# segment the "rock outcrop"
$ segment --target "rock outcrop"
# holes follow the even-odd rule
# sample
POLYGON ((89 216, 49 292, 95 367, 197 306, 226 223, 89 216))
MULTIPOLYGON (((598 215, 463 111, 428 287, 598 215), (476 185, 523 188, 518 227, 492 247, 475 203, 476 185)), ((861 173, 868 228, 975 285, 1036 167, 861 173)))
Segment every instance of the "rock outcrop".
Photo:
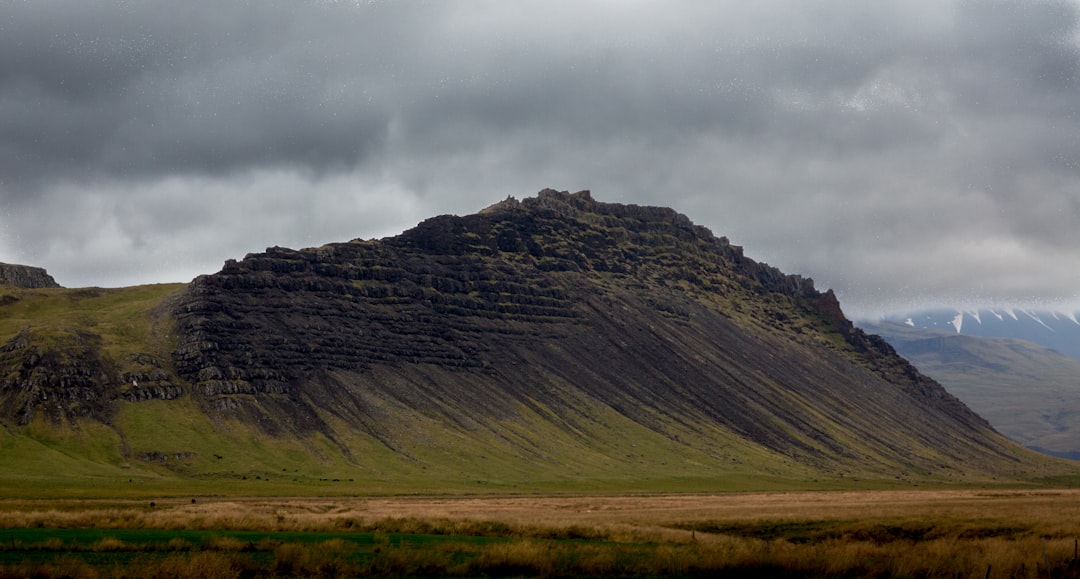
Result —
POLYGON ((43 335, 30 331, 23 331, 0 347, 0 369, 5 370, 6 376, 0 380, 0 416, 4 421, 24 425, 31 421, 37 412, 41 412, 53 422, 72 422, 80 418, 107 419, 109 406, 117 397, 117 390, 102 360, 100 338, 92 333, 81 331, 61 331, 43 335))
POLYGON ((45 269, 38 267, 12 264, 0 263, 0 283, 5 283, 18 287, 35 289, 38 288, 57 288, 61 287, 45 269))

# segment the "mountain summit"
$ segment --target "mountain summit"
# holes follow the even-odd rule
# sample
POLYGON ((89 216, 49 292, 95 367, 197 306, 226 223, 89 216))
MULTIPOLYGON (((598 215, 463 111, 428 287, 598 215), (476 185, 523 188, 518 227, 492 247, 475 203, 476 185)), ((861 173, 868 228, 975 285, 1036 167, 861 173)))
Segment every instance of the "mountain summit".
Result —
POLYGON ((520 201, 509 198, 473 215, 433 217, 396 237, 338 243, 302 250, 274 248, 227 263, 221 271, 145 301, 141 333, 69 328, 58 335, 35 327, 31 317, 0 351, 0 367, 8 377, 0 390, 0 416, 8 425, 97 421, 116 431, 121 462, 148 462, 184 477, 221 478, 282 470, 301 482, 305 472, 332 471, 369 481, 439 488, 481 483, 514 486, 615 484, 637 489, 656 481, 700 481, 690 487, 749 484, 760 481, 862 478, 946 481, 1031 478, 1043 469, 1065 468, 1009 442, 935 382, 920 374, 878 337, 865 334, 846 319, 832 292, 744 256, 742 249, 671 209, 597 202, 588 194, 546 190, 520 201), (46 398, 21 396, 36 368, 50 362, 80 379, 34 383, 46 398), (83 398, 64 391, 77 383, 83 398), (59 346, 75 352, 51 357, 59 346))

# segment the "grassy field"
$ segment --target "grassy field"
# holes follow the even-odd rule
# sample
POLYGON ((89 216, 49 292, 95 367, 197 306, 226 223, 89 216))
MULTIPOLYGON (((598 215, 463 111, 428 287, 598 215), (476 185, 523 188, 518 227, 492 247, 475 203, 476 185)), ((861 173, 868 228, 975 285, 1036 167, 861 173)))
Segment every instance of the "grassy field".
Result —
POLYGON ((284 499, 168 499, 151 502, 124 500, 0 500, 0 578, 136 576, 180 577, 405 576, 688 576, 915 577, 1080 577, 1077 553, 1080 530, 1080 490, 1015 491, 1001 490, 912 491, 908 490, 696 495, 304 498, 284 499))

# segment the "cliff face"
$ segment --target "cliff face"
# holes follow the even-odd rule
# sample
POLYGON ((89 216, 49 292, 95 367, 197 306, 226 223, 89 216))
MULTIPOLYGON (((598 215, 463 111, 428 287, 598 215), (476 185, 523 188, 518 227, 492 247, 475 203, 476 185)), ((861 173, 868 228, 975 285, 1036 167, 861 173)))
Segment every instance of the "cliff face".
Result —
POLYGON ((42 411, 56 422, 74 420, 81 417, 103 417, 109 401, 116 396, 100 357, 100 337, 86 332, 65 332, 61 335, 44 338, 30 331, 23 331, 0 348, 0 368, 10 371, 0 385, 0 416, 23 426, 33 417, 36 411, 42 411))
POLYGON ((43 268, 30 266, 0 263, 0 283, 6 283, 17 287, 34 289, 39 288, 57 288, 62 287, 43 268))
MULTIPOLYGON (((702 453, 736 439, 803 464, 826 468, 914 469, 927 473, 951 469, 958 463, 1015 461, 1014 450, 980 418, 900 358, 880 338, 865 335, 846 321, 832 292, 820 293, 811 281, 745 258, 741 249, 670 209, 595 202, 588 193, 544 191, 532 199, 508 199, 472 216, 437 216, 396 237, 375 241, 355 241, 299 251, 275 247, 227 264, 221 272, 196 279, 177 301, 175 368, 208 413, 241 419, 275 435, 322 435, 340 441, 342 423, 363 430, 390 449, 409 452, 399 421, 404 412, 466 432, 502 436, 495 425, 519 422, 527 414, 560 426, 561 432, 591 432, 608 412, 702 453)), ((543 454, 547 440, 527 437, 504 440, 506 446, 543 454)))

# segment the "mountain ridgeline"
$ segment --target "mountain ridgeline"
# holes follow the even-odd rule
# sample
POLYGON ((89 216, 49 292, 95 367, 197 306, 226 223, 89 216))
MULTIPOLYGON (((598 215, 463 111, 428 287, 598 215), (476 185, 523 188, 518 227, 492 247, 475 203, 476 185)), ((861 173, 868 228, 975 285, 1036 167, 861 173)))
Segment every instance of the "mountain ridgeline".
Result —
POLYGON ((474 215, 433 217, 396 237, 338 243, 302 250, 274 248, 227 263, 220 272, 145 297, 140 332, 88 328, 42 329, 27 321, 0 351, 2 419, 14 433, 20 424, 97 421, 116 431, 124 464, 174 457, 164 468, 182 476, 223 477, 244 475, 227 455, 256 440, 243 462, 251 472, 300 471, 313 465, 365 479, 453 486, 485 481, 512 486, 560 481, 622 481, 626 488, 641 488, 660 480, 697 480, 698 489, 725 480, 1021 480, 1069 469, 1009 442, 935 382, 920 374, 880 338, 860 331, 845 318, 833 293, 817 291, 811 281, 751 260, 736 246, 671 209, 596 202, 589 194, 546 191, 520 201, 509 198, 474 215), (50 363, 73 377, 60 381, 34 369, 50 363), (253 458, 270 442, 290 450, 275 457, 253 458), (76 383, 79 395, 64 392, 76 383))
POLYGON ((947 309, 928 310, 885 317, 878 322, 901 324, 917 329, 940 330, 955 334, 983 338, 1000 338, 1021 340, 1052 349, 1080 361, 1080 323, 1075 312, 1059 312, 1046 310, 981 308, 973 310, 947 309))

